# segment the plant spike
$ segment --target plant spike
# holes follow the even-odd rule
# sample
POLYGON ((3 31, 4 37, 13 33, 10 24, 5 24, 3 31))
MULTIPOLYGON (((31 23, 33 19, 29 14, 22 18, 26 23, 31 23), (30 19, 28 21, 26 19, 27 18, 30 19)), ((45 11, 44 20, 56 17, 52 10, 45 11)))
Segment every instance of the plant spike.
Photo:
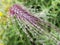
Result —
MULTIPOLYGON (((36 30, 31 30, 37 32, 35 33, 36 34, 36 33, 40 35, 39 33, 41 33, 47 35, 49 37, 51 35, 52 38, 57 41, 59 41, 56 39, 53 34, 51 34, 49 33, 47 28, 49 28, 49 27, 55 30, 55 31, 60 32, 59 30, 60 30, 60 29, 59 29, 55 26, 51 24, 49 22, 45 22, 44 21, 30 14, 30 13, 25 10, 22 7, 16 4, 14 5, 10 8, 10 13, 13 16, 15 15, 19 21, 21 19, 23 22, 26 23, 27 25, 30 25, 30 24, 37 29, 36 30), (27 22, 29 22, 27 23, 27 22), (25 21, 25 22, 24 21, 25 21)), ((27 31, 29 35, 31 31, 28 29, 28 31, 27 31), (28 32, 29 31, 29 32, 28 32)), ((33 35, 33 33, 32 34, 33 35)), ((37 35, 36 36, 37 36, 37 35)))

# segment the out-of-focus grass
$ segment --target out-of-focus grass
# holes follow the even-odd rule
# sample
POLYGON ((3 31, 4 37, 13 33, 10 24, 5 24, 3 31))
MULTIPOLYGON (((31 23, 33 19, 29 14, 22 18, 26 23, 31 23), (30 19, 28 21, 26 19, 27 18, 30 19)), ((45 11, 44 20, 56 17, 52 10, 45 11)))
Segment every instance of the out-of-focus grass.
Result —
MULTIPOLYGON (((5 37, 2 35, 6 35, 4 34, 7 29, 8 31, 7 26, 9 21, 10 24, 10 22, 7 12, 8 14, 8 9, 10 5, 10 2, 9 1, 1 0, 0 1, 0 45, 4 45, 5 41, 4 43, 3 41, 5 37), (8 2, 9 2, 9 3, 8 4, 8 2)), ((7 38, 7 37, 6 36, 6 38, 7 38)))
MULTIPOLYGON (((21 3, 21 2, 28 8, 29 11, 31 12, 32 11, 32 14, 34 12, 34 14, 38 13, 37 16, 40 17, 40 13, 42 13, 43 15, 46 15, 46 17, 44 18, 44 17, 42 17, 43 19, 47 18, 46 20, 50 21, 52 23, 60 28, 60 9, 59 9, 60 8, 60 0, 0 0, 0 45, 31 45, 29 38, 27 38, 27 35, 23 31, 24 28, 23 27, 25 26, 23 24, 22 22, 20 22, 20 26, 15 19, 11 20, 11 18, 9 17, 9 13, 8 12, 9 12, 9 9, 14 3, 21 3)), ((39 45, 41 43, 39 42, 40 40, 44 40, 44 43, 45 45, 56 45, 57 42, 51 38, 51 37, 49 38, 44 35, 41 35, 39 36, 40 40, 36 42, 37 43, 37 45, 39 45)), ((52 29, 52 31, 51 31, 57 39, 60 40, 60 35, 57 32, 54 31, 54 29, 52 29)), ((34 29, 33 29, 34 30, 34 29)), ((42 44, 41 45, 42 45, 42 44)))

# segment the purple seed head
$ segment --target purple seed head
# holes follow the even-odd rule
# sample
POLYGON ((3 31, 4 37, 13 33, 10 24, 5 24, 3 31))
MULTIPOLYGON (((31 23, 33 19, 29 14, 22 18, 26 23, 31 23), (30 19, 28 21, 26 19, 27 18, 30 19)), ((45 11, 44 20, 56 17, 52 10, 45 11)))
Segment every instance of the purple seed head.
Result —
POLYGON ((33 16, 26 11, 27 10, 22 9, 22 7, 16 4, 14 5, 10 8, 10 14, 14 15, 15 13, 17 17, 22 19, 22 17, 25 21, 26 20, 32 24, 32 25, 37 26, 38 22, 40 21, 37 17, 33 16))
POLYGON ((20 6, 19 6, 16 4, 14 5, 10 8, 10 14, 14 15, 15 14, 20 11, 17 10, 21 10, 20 6))
MULTIPOLYGON (((44 28, 42 25, 52 26, 51 25, 50 23, 47 23, 40 19, 32 15, 28 12, 25 10, 20 6, 16 4, 14 5, 10 8, 10 14, 14 15, 15 13, 18 19, 23 19, 25 22, 25 20, 32 24, 34 26, 38 28, 43 27, 44 28)), ((55 29, 56 31, 57 29, 60 33, 59 29, 60 31, 60 29, 57 28, 53 26, 55 29)))
POLYGON ((12 6, 10 9, 10 14, 13 15, 15 14, 14 9, 12 6))

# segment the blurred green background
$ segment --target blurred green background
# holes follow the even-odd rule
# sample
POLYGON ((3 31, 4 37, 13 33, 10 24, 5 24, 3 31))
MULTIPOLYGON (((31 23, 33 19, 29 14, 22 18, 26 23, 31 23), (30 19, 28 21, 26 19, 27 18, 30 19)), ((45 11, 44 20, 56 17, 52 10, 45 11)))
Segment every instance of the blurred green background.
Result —
MULTIPOLYGON (((20 4, 24 5, 27 9, 29 11, 35 16, 36 16, 43 19, 44 21, 49 22, 56 26, 58 27, 56 28, 60 28, 60 0, 0 0, 0 45, 34 45, 34 43, 32 43, 31 44, 30 37, 29 39, 23 30, 25 30, 25 24, 24 26, 23 22, 20 21, 20 26, 17 21, 19 20, 15 21, 17 20, 15 19, 11 20, 13 19, 9 16, 10 14, 9 13, 9 9, 12 5, 16 4, 20 4)), ((37 40, 35 43, 36 45, 57 45, 58 41, 60 41, 60 35, 57 33, 59 32, 57 32, 53 29, 51 29, 51 31, 56 39, 56 42, 53 38, 49 37, 49 38, 45 35, 40 34, 39 38, 40 40, 41 41, 37 40), (43 42, 42 43, 42 41, 43 41, 43 42)), ((35 28, 31 28, 34 30, 35 30, 35 28)), ((50 29, 50 28, 49 27, 49 29, 50 29)))

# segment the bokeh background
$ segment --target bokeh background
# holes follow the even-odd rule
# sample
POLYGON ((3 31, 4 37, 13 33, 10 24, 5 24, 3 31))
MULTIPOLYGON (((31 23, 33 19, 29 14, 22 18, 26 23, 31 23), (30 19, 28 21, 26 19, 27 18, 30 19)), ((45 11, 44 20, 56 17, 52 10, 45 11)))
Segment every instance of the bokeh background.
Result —
MULTIPOLYGON (((23 30, 25 30, 25 23, 22 23, 21 20, 19 24, 17 23, 18 19, 17 21, 13 18, 10 17, 9 10, 11 6, 15 4, 19 4, 24 5, 24 6, 26 9, 27 10, 32 14, 35 16, 40 18, 47 22, 49 22, 54 25, 58 28, 60 28, 60 0, 0 0, 0 45, 33 45, 35 44, 31 42, 30 39, 30 37, 29 39, 23 30)), ((60 34, 54 30, 54 27, 53 29, 49 28, 48 30, 50 30, 50 34, 52 31, 53 35, 51 38, 51 36, 48 38, 46 35, 42 34, 44 35, 40 34, 39 39, 34 43, 37 45, 59 45, 60 41, 59 43, 60 39, 60 34), (53 39, 52 37, 53 37, 55 38, 53 39)), ((35 30, 35 26, 34 28, 30 27, 34 30, 35 30)), ((28 29, 30 30, 29 27, 28 29)))

